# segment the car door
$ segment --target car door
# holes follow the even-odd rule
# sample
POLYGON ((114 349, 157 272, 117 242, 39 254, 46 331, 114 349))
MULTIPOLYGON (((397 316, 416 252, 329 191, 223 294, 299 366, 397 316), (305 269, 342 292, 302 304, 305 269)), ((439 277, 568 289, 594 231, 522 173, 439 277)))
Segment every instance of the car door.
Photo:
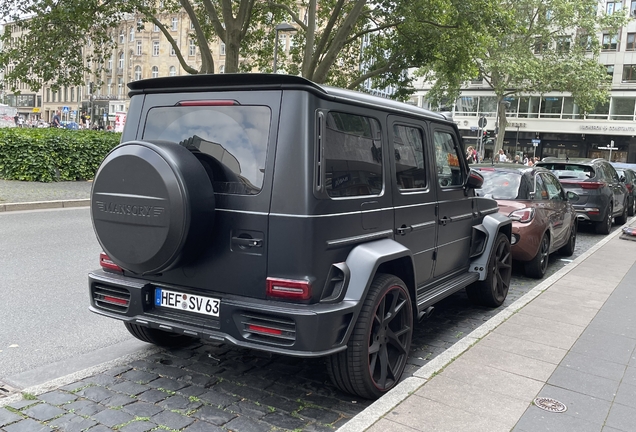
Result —
POLYGON ((625 185, 621 182, 617 173, 613 166, 608 163, 603 163, 602 168, 605 174, 607 182, 611 189, 613 196, 613 202, 614 214, 618 215, 622 214, 624 206, 626 202, 627 189, 625 185))
POLYGON ((465 194, 464 186, 468 170, 461 145, 455 132, 450 126, 432 123, 431 128, 435 152, 434 167, 436 176, 434 186, 437 196, 437 241, 434 277, 441 277, 459 270, 464 270, 468 267, 473 221, 473 200, 465 194))
POLYGON ((430 165, 427 163, 431 157, 427 143, 426 126, 425 122, 418 122, 413 120, 389 116, 389 129, 390 155, 392 170, 393 203, 395 210, 395 224, 396 240, 412 251, 416 275, 416 280, 419 287, 424 284, 431 278, 433 269, 437 226, 435 188, 431 187, 430 174, 430 165))
POLYGON ((568 238, 569 230, 572 215, 567 215, 567 199, 565 193, 558 180, 553 174, 545 172, 538 175, 542 178, 547 195, 546 207, 549 208, 550 231, 552 236, 551 243, 551 250, 561 247, 568 238), (569 218, 566 220, 566 216, 569 218))

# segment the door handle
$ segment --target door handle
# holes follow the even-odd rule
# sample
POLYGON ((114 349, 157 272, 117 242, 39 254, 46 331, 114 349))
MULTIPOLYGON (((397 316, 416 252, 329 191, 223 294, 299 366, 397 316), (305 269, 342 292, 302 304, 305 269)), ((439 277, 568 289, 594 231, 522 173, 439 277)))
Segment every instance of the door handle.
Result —
POLYGON ((406 234, 412 231, 413 231, 413 227, 411 226, 402 225, 402 226, 396 229, 397 234, 404 236, 406 234))
POLYGON ((452 220, 452 219, 448 217, 445 216, 439 219, 439 224, 440 224, 444 226, 448 223, 453 221, 452 220))
POLYGON ((232 243, 238 245, 238 246, 249 247, 262 247, 262 239, 247 238, 237 237, 232 237, 232 243))

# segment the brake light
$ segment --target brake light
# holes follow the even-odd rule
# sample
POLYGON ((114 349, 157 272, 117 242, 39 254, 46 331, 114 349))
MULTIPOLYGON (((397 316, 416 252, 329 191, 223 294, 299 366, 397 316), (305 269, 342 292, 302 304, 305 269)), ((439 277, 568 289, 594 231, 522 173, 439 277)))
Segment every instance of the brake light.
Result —
POLYGON ((237 101, 231 100, 197 100, 193 101, 181 101, 177 103, 177 106, 230 106, 239 105, 237 101))
POLYGON ((534 208, 523 208, 525 209, 516 210, 509 214, 509 218, 515 221, 521 222, 524 223, 530 222, 533 218, 534 214, 534 208))
POLYGON ((561 180, 561 183, 564 184, 577 186, 583 189, 593 190, 598 189, 600 189, 606 186, 606 182, 583 182, 571 181, 561 180))
POLYGON ((99 257, 100 263, 100 265, 103 269, 108 270, 119 272, 123 272, 123 269, 116 264, 110 259, 106 253, 102 252, 101 252, 99 257))
POLYGON ((266 293, 268 297, 272 297, 299 300, 308 300, 311 296, 311 286, 308 281, 267 278, 266 285, 266 293))

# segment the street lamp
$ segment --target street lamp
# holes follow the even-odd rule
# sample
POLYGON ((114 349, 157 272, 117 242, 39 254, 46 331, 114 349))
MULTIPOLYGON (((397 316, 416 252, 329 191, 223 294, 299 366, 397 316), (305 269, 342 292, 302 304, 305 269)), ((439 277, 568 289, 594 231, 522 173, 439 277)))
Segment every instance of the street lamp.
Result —
POLYGON ((277 61, 278 41, 278 36, 279 32, 294 32, 298 30, 295 27, 287 23, 280 23, 275 28, 275 45, 274 50, 273 69, 273 73, 277 73, 277 61))

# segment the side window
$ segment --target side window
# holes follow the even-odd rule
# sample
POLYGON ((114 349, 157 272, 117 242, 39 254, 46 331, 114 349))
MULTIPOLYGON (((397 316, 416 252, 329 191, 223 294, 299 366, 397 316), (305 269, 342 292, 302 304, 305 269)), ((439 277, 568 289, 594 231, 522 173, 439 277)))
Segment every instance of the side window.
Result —
POLYGON ((552 176, 548 174, 543 174, 542 176, 544 179, 545 184, 548 196, 548 199, 553 200, 563 200, 563 195, 562 190, 560 184, 557 179, 552 176))
POLYGON ((443 188, 462 186, 464 182, 464 174, 459 160, 464 156, 461 153, 460 148, 456 145, 452 135, 448 132, 434 131, 434 140, 436 156, 436 165, 439 184, 443 188))
POLYGON ((545 183, 542 176, 537 174, 535 177, 536 183, 536 187, 535 191, 534 200, 544 200, 548 199, 548 194, 545 183))
POLYGON ((358 115, 338 112, 329 112, 326 117, 326 125, 323 146, 323 152, 325 175, 325 190, 330 197, 350 197, 355 196, 378 195, 382 192, 383 182, 381 132, 380 124, 376 119, 358 115))
POLYGON ((613 179, 613 181, 618 182, 619 182, 619 177, 616 171, 613 166, 608 163, 607 164, 603 164, 603 167, 605 171, 608 175, 608 179, 613 179))
POLYGON ((396 179, 399 190, 404 190, 425 188, 427 184, 424 156, 423 137, 422 131, 418 128, 397 124, 393 126, 393 141, 395 157, 396 179))

